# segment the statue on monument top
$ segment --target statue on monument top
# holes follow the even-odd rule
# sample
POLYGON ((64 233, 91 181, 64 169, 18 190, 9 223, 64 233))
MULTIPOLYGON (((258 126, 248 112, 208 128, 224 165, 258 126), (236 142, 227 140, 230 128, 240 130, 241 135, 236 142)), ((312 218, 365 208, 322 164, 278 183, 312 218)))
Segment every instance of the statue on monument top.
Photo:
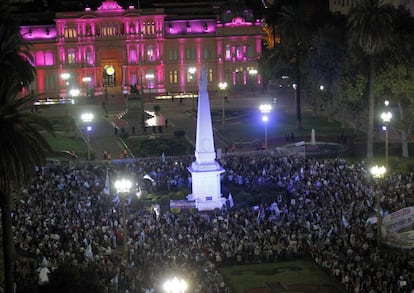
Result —
POLYGON ((208 76, 208 72, 204 65, 203 65, 200 73, 199 84, 199 91, 207 91, 208 76))

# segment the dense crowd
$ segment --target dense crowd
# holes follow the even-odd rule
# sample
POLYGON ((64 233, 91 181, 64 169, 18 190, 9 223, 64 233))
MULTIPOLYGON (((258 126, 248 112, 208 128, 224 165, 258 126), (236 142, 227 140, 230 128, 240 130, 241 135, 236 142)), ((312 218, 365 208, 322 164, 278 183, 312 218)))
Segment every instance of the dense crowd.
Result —
POLYGON ((122 200, 115 192, 106 193, 105 184, 108 167, 110 177, 125 173, 132 174, 139 180, 144 177, 152 179, 141 182, 145 190, 174 189, 180 186, 192 186, 187 168, 194 158, 161 158, 144 159, 121 164, 82 165, 75 167, 58 166, 40 169, 31 186, 24 190, 16 205, 12 218, 16 248, 20 257, 16 265, 16 284, 48 282, 48 273, 65 261, 96 271, 109 292, 161 292, 160 284, 172 273, 191 281, 189 292, 232 292, 217 268, 223 264, 242 264, 275 262, 294 257, 310 257, 342 285, 347 292, 412 292, 414 276, 414 250, 392 250, 379 246, 376 240, 376 226, 366 221, 374 214, 376 188, 382 189, 382 206, 388 213, 414 204, 412 186, 413 174, 389 175, 376 187, 363 162, 350 165, 343 159, 324 160, 299 158, 276 157, 269 154, 227 154, 219 161, 226 171, 223 175, 223 185, 237 185, 246 189, 262 184, 272 185, 273 201, 259 203, 253 208, 238 208, 238 195, 233 193, 235 205, 212 213, 188 213, 174 214, 164 209, 159 215, 152 210, 134 209, 132 195, 127 202, 127 252, 124 251, 122 200))

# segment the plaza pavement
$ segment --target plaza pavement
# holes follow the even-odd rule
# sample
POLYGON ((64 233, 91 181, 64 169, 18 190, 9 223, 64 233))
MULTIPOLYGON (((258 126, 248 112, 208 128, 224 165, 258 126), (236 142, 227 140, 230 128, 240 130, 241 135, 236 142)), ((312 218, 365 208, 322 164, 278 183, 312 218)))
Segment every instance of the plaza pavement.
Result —
MULTIPOLYGON (((120 135, 122 128, 131 136, 151 138, 155 136, 170 135, 176 130, 184 130, 189 143, 195 146, 196 130, 196 120, 191 114, 193 109, 197 110, 197 102, 190 99, 184 99, 182 104, 178 101, 148 99, 148 96, 144 103, 144 110, 153 111, 154 105, 159 105, 161 114, 168 120, 168 127, 163 127, 163 133, 152 133, 151 127, 144 133, 140 126, 140 101, 136 99, 130 99, 127 101, 123 95, 115 96, 114 95, 106 99, 102 96, 98 96, 93 104, 78 104, 73 106, 71 115, 78 121, 79 132, 86 141, 84 126, 78 119, 83 112, 94 112, 93 130, 90 135, 90 144, 92 152, 95 154, 95 160, 102 160, 104 151, 111 153, 112 159, 118 159, 125 149, 128 150, 130 158, 135 156, 120 135), (115 128, 119 129, 115 135, 115 128), (135 133, 131 130, 135 127, 135 133), (105 108, 102 106, 105 102, 105 108)), ((294 104, 294 96, 288 92, 270 91, 265 94, 254 92, 248 92, 229 95, 229 103, 223 104, 222 95, 213 93, 210 93, 210 106, 212 111, 221 111, 223 106, 227 109, 244 109, 255 108, 262 103, 273 103, 276 97, 278 102, 275 106, 281 111, 292 111, 295 109, 294 104)), ((216 149, 224 149, 229 146, 227 141, 215 132, 214 136, 216 149)), ((61 110, 57 109, 49 110, 45 112, 52 112, 54 116, 61 110)), ((220 122, 218 126, 213 123, 213 127, 222 127, 220 122)), ((303 111, 307 108, 306 103, 303 104, 303 111)), ((349 119, 349 123, 353 119, 349 119)))

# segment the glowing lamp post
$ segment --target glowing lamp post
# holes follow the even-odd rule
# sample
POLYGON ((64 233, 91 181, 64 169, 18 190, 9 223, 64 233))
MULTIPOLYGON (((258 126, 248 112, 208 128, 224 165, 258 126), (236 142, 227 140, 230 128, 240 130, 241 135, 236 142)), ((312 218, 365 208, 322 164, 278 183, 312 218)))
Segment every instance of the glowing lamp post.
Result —
POLYGON ((383 112, 381 115, 381 119, 382 119, 384 123, 383 130, 385 130, 385 164, 388 168, 388 152, 389 154, 388 147, 388 135, 389 131, 388 130, 388 126, 390 122, 392 117, 392 113, 388 111, 389 112, 383 112))
MULTIPOLYGON (((196 67, 189 67, 187 73, 187 83, 193 82, 195 80, 194 76, 197 70, 196 67)), ((194 99, 195 97, 193 93, 192 95, 192 111, 194 114, 195 110, 195 103, 194 99)))
POLYGON ((268 115, 270 112, 272 108, 273 107, 269 104, 261 104, 259 107, 259 109, 262 114, 262 121, 264 122, 265 132, 265 143, 264 147, 267 151, 267 124, 269 119, 268 115))
POLYGON ((126 217, 126 197, 127 195, 130 191, 132 186, 132 182, 128 179, 122 178, 123 179, 116 180, 114 186, 117 191, 118 194, 121 195, 122 201, 122 205, 123 211, 122 209, 123 216, 122 214, 123 220, 123 232, 124 236, 123 237, 124 243, 124 247, 125 259, 128 260, 128 250, 127 241, 128 235, 126 217))
POLYGON ((68 92, 68 88, 70 83, 69 81, 71 77, 70 73, 64 72, 66 73, 62 73, 60 77, 62 77, 60 78, 64 81, 65 91, 65 92, 66 97, 69 93, 68 92))
POLYGON ((86 130, 87 140, 86 138, 87 146, 87 157, 89 161, 90 159, 90 133, 92 130, 92 126, 88 124, 90 124, 93 120, 94 116, 92 113, 85 113, 81 115, 81 119, 82 121, 86 126, 86 130))
POLYGON ((219 86, 220 92, 221 90, 223 94, 222 101, 222 125, 224 129, 225 123, 225 92, 227 88, 227 82, 220 82, 218 86, 219 86))
POLYGON ((82 81, 84 85, 84 96, 86 97, 88 94, 89 84, 91 80, 91 77, 87 76, 86 76, 82 78, 82 81))
POLYGON ((72 97, 78 97, 80 94, 80 90, 76 88, 74 88, 69 91, 69 95, 72 97))
POLYGON ((188 284, 182 279, 178 279, 177 277, 173 277, 175 278, 168 280, 165 282, 163 287, 165 292, 170 293, 183 293, 187 290, 188 286, 188 284))
MULTIPOLYGON (((381 216, 380 209, 381 205, 380 204, 380 194, 377 189, 375 192, 376 194, 376 207, 377 227, 377 240, 379 246, 381 239, 381 216)), ((385 166, 380 166, 376 165, 372 167, 370 171, 372 175, 377 181, 382 178, 386 172, 386 170, 385 166)))

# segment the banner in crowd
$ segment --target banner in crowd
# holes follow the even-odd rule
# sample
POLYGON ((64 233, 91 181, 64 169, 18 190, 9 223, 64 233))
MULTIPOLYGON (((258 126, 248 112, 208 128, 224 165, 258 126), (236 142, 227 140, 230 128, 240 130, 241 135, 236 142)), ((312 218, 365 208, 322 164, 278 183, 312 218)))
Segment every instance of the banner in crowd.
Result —
POLYGON ((390 214, 389 214, 383 217, 382 224, 385 229, 389 231, 398 232, 408 229, 412 230, 414 223, 414 207, 407 207, 390 214))
POLYGON ((396 247, 409 249, 414 248, 414 207, 408 207, 385 216, 382 221, 382 231, 384 237, 383 241, 388 245, 396 247))
POLYGON ((187 209, 196 208, 196 204, 194 200, 170 200, 170 209, 176 208, 181 209, 187 209))

